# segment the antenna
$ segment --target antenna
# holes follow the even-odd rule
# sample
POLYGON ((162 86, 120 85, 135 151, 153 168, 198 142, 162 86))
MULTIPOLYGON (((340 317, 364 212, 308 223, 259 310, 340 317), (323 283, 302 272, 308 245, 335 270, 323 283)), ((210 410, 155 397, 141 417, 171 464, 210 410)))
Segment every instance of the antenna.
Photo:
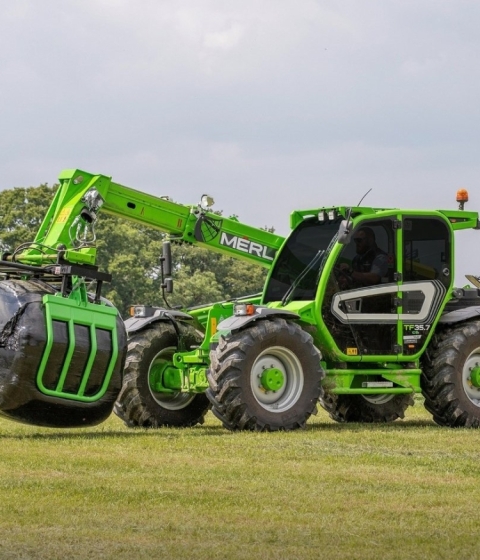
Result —
MULTIPOLYGON (((349 243, 350 237, 350 227, 351 223, 352 207, 349 207, 347 213, 346 220, 342 221, 339 232, 338 239, 339 243, 344 244, 349 243)), ((370 192, 372 189, 371 187, 363 196, 360 200, 356 207, 360 206, 362 202, 370 192)))
POLYGON ((360 200, 358 204, 357 203, 357 207, 359 207, 368 194, 372 191, 372 188, 370 188, 363 196, 360 200))
MULTIPOLYGON (((372 188, 370 188, 362 197, 359 202, 356 206, 359 207, 368 194, 372 191, 372 188)), ((351 217, 352 209, 351 206, 348 210, 347 219, 347 224, 346 226, 348 230, 349 224, 350 219, 351 217)))

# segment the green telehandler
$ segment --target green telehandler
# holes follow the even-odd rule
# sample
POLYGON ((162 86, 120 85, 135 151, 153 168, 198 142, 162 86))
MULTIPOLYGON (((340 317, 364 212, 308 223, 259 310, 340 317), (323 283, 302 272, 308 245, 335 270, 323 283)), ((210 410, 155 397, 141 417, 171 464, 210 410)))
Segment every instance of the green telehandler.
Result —
POLYGON ((389 422, 403 417, 416 392, 424 394, 425 406, 439 425, 476 427, 480 426, 480 285, 478 277, 467 276, 474 287, 454 287, 454 235, 457 230, 479 229, 479 213, 465 211, 466 191, 457 192, 458 210, 409 210, 343 206, 294 211, 290 217, 291 232, 286 238, 218 215, 211 210, 212 200, 204 194, 199 205, 181 205, 165 197, 154 197, 113 182, 109 177, 68 169, 59 176, 59 188, 34 240, 0 257, 0 415, 39 426, 72 427, 94 425, 106 419, 113 410, 129 427, 192 426, 202 422, 209 408, 229 430, 289 431, 304 426, 319 404, 338 422, 389 422), (167 234, 160 262, 164 307, 132 305, 132 316, 124 322, 115 308, 101 296, 102 285, 112 278, 97 268, 95 225, 100 211, 157 228, 167 234), (189 309, 170 309, 166 295, 172 291, 171 242, 191 242, 268 268, 263 293, 189 309))

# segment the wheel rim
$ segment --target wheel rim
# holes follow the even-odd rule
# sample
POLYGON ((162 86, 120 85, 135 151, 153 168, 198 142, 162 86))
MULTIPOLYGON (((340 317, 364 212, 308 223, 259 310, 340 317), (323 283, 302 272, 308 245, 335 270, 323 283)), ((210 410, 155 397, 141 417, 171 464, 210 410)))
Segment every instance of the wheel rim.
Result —
POLYGON ((370 403, 378 405, 387 403, 393 399, 395 395, 393 394, 373 394, 371 395, 362 395, 363 398, 370 403))
POLYGON ((465 393, 469 399, 475 406, 480 407, 480 387, 475 386, 473 382, 477 383, 476 374, 472 381, 472 373, 476 373, 476 371, 480 366, 480 348, 477 348, 470 354, 464 364, 462 378, 463 386, 465 393))
POLYGON ((279 413, 289 409, 297 402, 303 390, 304 380, 303 367, 295 353, 284 347, 272 347, 259 354, 252 367, 250 378, 252 392, 257 402, 266 410, 279 413))
POLYGON ((169 347, 163 349, 155 356, 150 365, 149 372, 149 390, 152 397, 161 407, 170 410, 179 410, 184 408, 191 403, 195 396, 194 394, 179 392, 167 393, 155 391, 150 380, 159 376, 159 372, 172 363, 173 354, 178 350, 174 347, 169 347))

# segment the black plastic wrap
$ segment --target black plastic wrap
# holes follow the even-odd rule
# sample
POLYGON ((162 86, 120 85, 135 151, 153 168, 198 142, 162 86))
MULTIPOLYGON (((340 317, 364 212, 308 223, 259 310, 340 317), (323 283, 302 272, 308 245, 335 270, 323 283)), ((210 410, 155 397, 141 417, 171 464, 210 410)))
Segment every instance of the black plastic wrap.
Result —
MULTIPOLYGON (((2 280, 0 284, 0 415, 25 423, 49 427, 78 427, 95 425, 105 420, 111 413, 122 384, 122 377, 127 345, 125 328, 120 315, 116 320, 119 352, 107 391, 96 402, 86 402, 46 395, 40 391, 37 385, 37 374, 47 341, 47 333, 44 307, 42 300, 43 294, 54 294, 55 290, 40 280, 2 280)), ((62 391, 74 394, 78 389, 90 350, 91 341, 88 327, 75 324, 75 349, 62 391)), ((53 345, 43 377, 43 384, 46 389, 54 390, 64 363, 68 341, 68 329, 63 321, 53 321, 53 345)), ((84 395, 96 395, 101 387, 112 350, 111 332, 99 330, 97 334, 97 353, 84 395)))

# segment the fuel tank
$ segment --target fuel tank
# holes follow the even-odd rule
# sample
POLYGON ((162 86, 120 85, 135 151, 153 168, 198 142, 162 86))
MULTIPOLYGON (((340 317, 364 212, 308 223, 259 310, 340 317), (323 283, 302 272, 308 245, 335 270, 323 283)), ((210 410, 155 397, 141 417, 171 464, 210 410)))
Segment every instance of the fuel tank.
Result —
POLYGON ((0 416, 32 425, 60 428, 92 426, 104 421, 111 413, 116 399, 121 389, 127 342, 124 324, 117 310, 112 306, 63 297, 45 282, 36 279, 22 280, 0 280, 0 416))

